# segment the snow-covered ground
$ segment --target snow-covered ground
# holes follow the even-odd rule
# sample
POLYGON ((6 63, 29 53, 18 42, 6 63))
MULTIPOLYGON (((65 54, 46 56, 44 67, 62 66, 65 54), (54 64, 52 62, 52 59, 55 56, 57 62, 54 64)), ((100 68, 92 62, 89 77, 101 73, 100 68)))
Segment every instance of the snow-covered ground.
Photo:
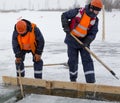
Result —
POLYGON ((31 94, 31 95, 20 101, 17 103, 34 103, 32 102, 37 103, 108 103, 110 102, 99 101, 93 100, 95 101, 92 100, 88 100, 90 101, 83 99, 77 99, 73 98, 75 99, 66 97, 61 97, 57 98, 56 96, 52 96, 40 95, 31 94))
MULTIPOLYGON (((17 19, 21 17, 29 20, 37 24, 37 25, 41 30, 45 39, 46 45, 45 43, 45 48, 42 57, 44 61, 44 64, 55 63, 67 62, 67 53, 66 46, 64 43, 65 34, 62 29, 61 24, 61 16, 62 12, 52 12, 32 11, 22 11, 20 12, 15 12, 17 13, 12 12, 6 13, 0 13, 0 24, 1 22, 0 30, 0 81, 1 85, 2 83, 2 78, 1 78, 3 75, 12 76, 16 76, 16 74, 14 62, 15 59, 13 54, 11 42, 13 29, 14 29, 14 25, 17 21, 17 19)), ((106 38, 104 42, 102 40, 102 13, 99 14, 100 21, 99 26, 99 31, 95 40, 92 44, 91 46, 91 50, 107 65, 114 71, 119 78, 120 78, 120 47, 120 28, 119 30, 120 25, 120 21, 119 16, 120 16, 120 12, 116 11, 110 13, 108 12, 105 13, 105 30, 106 38)), ((68 81, 69 81, 69 71, 65 67, 60 65, 61 66, 56 66, 44 67, 43 70, 43 79, 51 80, 68 81)), ((96 78, 96 84, 102 84, 109 85, 120 86, 120 81, 116 79, 97 61, 93 58, 94 59, 96 78)), ((79 71, 78 78, 77 82, 81 82, 85 83, 84 73, 82 68, 81 61, 79 61, 79 71)), ((18 103, 33 103, 30 101, 32 97, 33 101, 37 99, 38 100, 36 103, 40 101, 39 99, 43 97, 42 96, 34 95, 34 94, 18 103)), ((31 54, 27 54, 26 56, 25 65, 32 65, 32 58, 31 54)), ((26 68, 26 77, 34 78, 33 77, 33 73, 34 73, 32 68, 26 68)), ((58 99, 54 99, 57 100, 50 103, 62 103, 64 102, 56 102, 60 100, 56 97, 58 99)), ((95 101, 86 101, 83 103, 92 103, 95 101)), ((73 99, 73 102, 78 101, 80 100, 79 99, 73 99)), ((71 101, 71 99, 67 99, 69 100, 65 102, 66 103, 69 101, 71 101)), ((79 101, 83 102, 85 100, 81 100, 79 101)), ((3 87, 1 86, 0 86, 1 89, 3 87)), ((49 97, 52 98, 56 98, 54 97, 49 97)), ((7 91, 3 91, 3 93, 5 92, 7 91)))

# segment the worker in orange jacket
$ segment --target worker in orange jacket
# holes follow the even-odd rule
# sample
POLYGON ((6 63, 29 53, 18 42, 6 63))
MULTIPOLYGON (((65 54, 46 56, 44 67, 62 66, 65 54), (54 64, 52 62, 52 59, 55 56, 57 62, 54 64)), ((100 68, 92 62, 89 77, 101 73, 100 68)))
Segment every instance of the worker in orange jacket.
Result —
POLYGON ((19 20, 15 25, 15 26, 12 38, 12 44, 13 50, 15 54, 15 59, 16 57, 15 62, 16 66, 17 76, 19 76, 18 69, 20 69, 21 76, 24 77, 25 75, 24 65, 25 55, 27 53, 32 53, 33 57, 34 67, 34 76, 35 78, 39 78, 42 79, 42 75, 43 61, 41 58, 44 47, 44 39, 42 34, 40 30, 36 25, 37 24, 32 23, 29 21, 25 19, 21 19, 23 20, 19 20))
POLYGON ((72 9, 68 11, 63 13, 61 17, 62 26, 64 31, 65 31, 66 35, 65 40, 66 45, 67 44, 68 62, 69 70, 70 80, 74 82, 76 82, 78 75, 78 70, 79 56, 79 52, 81 56, 81 59, 85 76, 86 82, 89 83, 94 83, 95 81, 95 77, 93 61, 90 55, 84 48, 84 47, 77 42, 70 34, 72 34, 76 37, 82 42, 83 42, 84 46, 87 46, 89 49, 91 43, 95 38, 98 31, 98 24, 99 20, 97 16, 100 11, 101 10, 103 5, 102 0, 91 0, 90 4, 86 5, 84 8, 78 8, 72 9))

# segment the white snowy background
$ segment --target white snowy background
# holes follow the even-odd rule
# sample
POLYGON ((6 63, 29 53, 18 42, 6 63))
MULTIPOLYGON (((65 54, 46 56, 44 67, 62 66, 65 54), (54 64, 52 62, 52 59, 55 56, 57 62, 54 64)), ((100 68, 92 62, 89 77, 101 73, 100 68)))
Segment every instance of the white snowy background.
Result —
MULTIPOLYGON (((0 89, 0 94, 3 94, 8 92, 10 90, 6 89, 8 90, 3 89, 2 85, 2 76, 6 75, 7 76, 16 76, 16 72, 14 62, 15 58, 12 49, 11 40, 12 42, 12 33, 14 29, 14 26, 18 19, 22 17, 22 18, 27 19, 37 24, 37 25, 40 29, 45 39, 45 46, 44 51, 42 57, 44 64, 61 63, 66 63, 68 58, 67 57, 67 49, 65 44, 64 43, 65 34, 62 29, 61 22, 61 15, 64 11, 55 11, 51 12, 47 11, 35 11, 23 10, 25 11, 13 12, 0 12, 0 25, 1 23, 0 30, 0 84, 1 82, 0 89)), ((102 11, 98 16, 100 20, 99 25, 99 31, 95 40, 94 41, 91 45, 91 50, 108 66, 116 73, 116 74, 120 79, 120 28, 120 18, 119 20, 120 15, 120 11, 114 10, 111 12, 105 12, 105 41, 102 41, 102 11)), ((101 65, 97 60, 93 58, 94 62, 96 78, 96 84, 112 85, 116 86, 120 86, 120 80, 118 80, 111 75, 108 70, 101 65)), ((55 66, 43 67, 43 79, 50 80, 69 81, 69 71, 65 66, 59 65, 61 66, 55 66)), ((48 103, 46 102, 52 100, 51 103, 67 103, 71 101, 75 102, 73 103, 77 103, 80 101, 84 103, 90 103, 97 102, 99 103, 101 101, 95 101, 75 99, 68 98, 48 97, 49 99, 44 100, 43 98, 47 98, 46 97, 38 95, 33 94, 29 96, 31 97, 27 97, 20 101, 18 102, 21 103, 33 103, 34 100, 35 102, 36 103, 43 101, 40 103, 48 103), (61 100, 62 102, 58 101, 61 100)), ((15 9, 13 8, 19 9, 19 7, 27 5, 28 5, 29 7, 28 0, 24 0, 25 2, 14 0, 14 2, 11 1, 13 0, 9 0, 8 4, 5 3, 5 0, 1 0, 0 3, 0 8, 3 9, 15 9)), ((83 70, 81 63, 81 59, 79 62, 79 66, 78 77, 77 82, 85 83, 85 80, 83 70)), ((26 77, 34 78, 34 72, 32 67, 30 68, 25 68, 26 72, 26 77)), ((25 65, 32 65, 32 58, 31 54, 27 54, 26 57, 25 61, 25 65)), ((66 6, 70 7, 72 6, 70 4, 74 5, 73 0, 71 0, 65 5, 61 4, 61 7, 66 7, 66 6)), ((54 0, 53 1, 49 6, 53 7, 56 5, 52 5, 57 1, 54 0)), ((42 4, 38 2, 38 7, 42 4)), ((38 9, 34 2, 34 6, 35 4, 36 10, 38 9)), ((84 1, 81 5, 84 6, 84 1)), ((82 2, 83 0, 78 0, 82 2)))

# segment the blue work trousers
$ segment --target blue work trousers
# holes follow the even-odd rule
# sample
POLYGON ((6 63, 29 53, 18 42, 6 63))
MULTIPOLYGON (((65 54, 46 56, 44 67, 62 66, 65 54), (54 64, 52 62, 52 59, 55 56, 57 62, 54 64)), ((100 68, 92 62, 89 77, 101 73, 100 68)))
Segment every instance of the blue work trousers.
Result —
MULTIPOLYGON (((33 63, 34 69, 34 76, 35 78, 39 78, 42 79, 42 75, 43 63, 42 58, 40 61, 36 62, 34 59, 34 55, 32 53, 33 57, 33 59, 34 65, 33 63)), ((21 77, 24 77, 25 75, 24 63, 25 57, 26 52, 23 52, 21 59, 22 57, 22 59, 20 64, 16 64, 15 62, 16 68, 17 76, 19 76, 19 72, 18 69, 20 69, 21 77)))
POLYGON ((78 70, 79 56, 79 52, 81 56, 81 59, 82 63, 85 76, 86 82, 89 83, 94 83, 95 82, 95 78, 94 69, 93 61, 89 53, 83 48, 82 47, 77 49, 70 46, 68 46, 68 51, 67 49, 68 57, 68 64, 69 68, 70 80, 72 81, 76 81, 76 80, 78 76, 78 70))

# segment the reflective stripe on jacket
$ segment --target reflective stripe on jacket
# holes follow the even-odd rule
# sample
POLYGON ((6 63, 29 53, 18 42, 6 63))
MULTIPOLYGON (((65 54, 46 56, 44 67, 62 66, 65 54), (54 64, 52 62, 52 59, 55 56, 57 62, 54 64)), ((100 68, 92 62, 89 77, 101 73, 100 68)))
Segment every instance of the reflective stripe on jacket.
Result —
POLYGON ((17 38, 18 40, 18 42, 20 46, 21 50, 31 50, 34 55, 36 48, 36 43, 35 36, 34 29, 36 25, 32 23, 32 31, 27 33, 26 35, 22 37, 20 34, 19 34, 17 38))
POLYGON ((87 32, 91 26, 95 24, 95 22, 96 18, 92 18, 86 14, 85 9, 81 8, 79 11, 79 13, 75 16, 77 17, 73 18, 70 25, 71 33, 76 36, 79 37, 83 38, 84 37, 87 35, 87 32))

